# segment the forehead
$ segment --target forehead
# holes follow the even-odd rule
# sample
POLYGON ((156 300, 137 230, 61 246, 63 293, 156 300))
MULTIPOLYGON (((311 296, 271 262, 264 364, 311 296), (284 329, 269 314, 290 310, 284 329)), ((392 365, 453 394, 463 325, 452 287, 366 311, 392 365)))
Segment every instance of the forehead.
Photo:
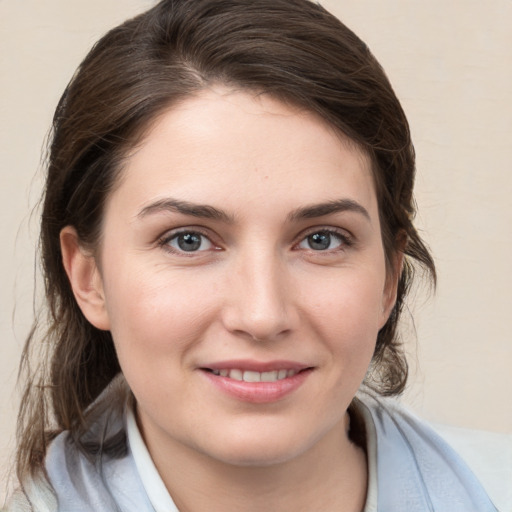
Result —
POLYGON ((123 191, 123 195, 141 208, 145 202, 169 195, 182 199, 209 203, 222 202, 224 207, 237 201, 255 205, 272 204, 273 200, 292 209, 299 203, 311 203, 339 199, 341 195, 352 195, 372 208, 376 206, 370 160, 355 144, 344 137, 317 115, 262 94, 258 95, 224 88, 210 88, 190 97, 160 114, 145 133, 143 138, 126 159, 119 188, 123 191))

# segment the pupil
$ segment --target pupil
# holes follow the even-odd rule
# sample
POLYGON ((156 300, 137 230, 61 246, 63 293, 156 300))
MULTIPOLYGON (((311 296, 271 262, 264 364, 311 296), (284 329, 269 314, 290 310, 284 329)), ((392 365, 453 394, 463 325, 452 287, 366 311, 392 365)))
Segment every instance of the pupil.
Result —
POLYGON ((201 243, 201 239, 199 235, 191 233, 187 234, 183 234, 178 237, 178 244, 180 248, 185 251, 194 251, 200 248, 201 243))
POLYGON ((331 240, 331 237, 329 233, 316 233, 308 237, 310 248, 317 250, 325 250, 329 248, 331 240))

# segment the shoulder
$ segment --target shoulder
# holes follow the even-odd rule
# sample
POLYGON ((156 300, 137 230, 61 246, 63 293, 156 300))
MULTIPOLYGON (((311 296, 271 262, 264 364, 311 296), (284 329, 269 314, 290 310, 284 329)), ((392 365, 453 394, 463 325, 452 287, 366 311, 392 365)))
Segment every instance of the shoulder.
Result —
MULTIPOLYGON (((473 470, 474 461, 459 452, 461 446, 454 446, 449 438, 439 433, 430 425, 402 406, 398 401, 360 393, 358 400, 365 416, 365 424, 370 437, 374 437, 379 493, 379 507, 396 511, 427 510, 445 511, 511 512, 512 506, 507 489, 509 481, 510 463, 503 454, 497 459, 487 461, 488 467, 494 467, 494 473, 483 478, 479 472, 473 470), (501 482, 489 487, 486 483, 493 477, 501 482)), ((485 434, 467 432, 467 441, 473 444, 475 454, 480 449, 489 456, 489 450, 483 446, 485 434)), ((510 446, 510 438, 498 435, 503 445, 510 446)), ((476 465, 483 460, 477 458, 476 465)), ((499 444, 497 437, 493 443, 499 444)))
POLYGON ((134 463, 127 441, 125 411, 128 390, 123 379, 116 379, 100 396, 89 410, 86 418, 87 427, 82 434, 72 436, 70 432, 63 432, 52 441, 46 457, 46 471, 59 503, 59 512, 91 512, 99 510, 122 510, 128 512, 139 512, 150 510, 149 504, 134 463))
POLYGON ((1 509, 1 512, 57 512, 58 508, 56 496, 52 488, 46 480, 41 474, 35 474, 24 482, 23 489, 17 489, 13 494, 5 507, 1 509))
POLYGON ((457 452, 478 478, 495 503, 499 511, 512 512, 512 434, 488 432, 437 424, 432 424, 433 429, 457 452))

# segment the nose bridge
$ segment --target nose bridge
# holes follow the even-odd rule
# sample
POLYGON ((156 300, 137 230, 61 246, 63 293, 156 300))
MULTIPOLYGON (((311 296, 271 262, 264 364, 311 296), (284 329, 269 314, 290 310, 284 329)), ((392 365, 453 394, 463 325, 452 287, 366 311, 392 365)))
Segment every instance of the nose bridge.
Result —
POLYGON ((270 247, 266 247, 242 253, 238 256, 231 285, 230 297, 226 314, 226 325, 232 332, 243 333, 257 340, 270 340, 290 330, 293 326, 293 310, 289 287, 289 278, 286 266, 276 250, 270 247))

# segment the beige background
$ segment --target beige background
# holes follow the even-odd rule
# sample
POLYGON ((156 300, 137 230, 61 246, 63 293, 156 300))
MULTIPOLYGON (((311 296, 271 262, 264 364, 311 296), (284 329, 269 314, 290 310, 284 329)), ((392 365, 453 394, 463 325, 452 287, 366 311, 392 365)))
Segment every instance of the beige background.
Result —
MULTIPOLYGON (((423 416, 435 421, 502 432, 512 432, 512 346, 509 328, 512 318, 512 56, 512 1, 438 0, 327 0, 322 2, 367 42, 386 70, 409 117, 418 156, 417 198, 420 212, 418 222, 435 255, 439 271, 439 287, 435 299, 427 300, 421 290, 411 306, 416 326, 416 336, 408 326, 409 349, 414 374, 404 400, 423 416)), ((0 251, 0 483, 8 466, 8 454, 12 451, 17 398, 15 385, 18 357, 33 316, 34 248, 37 238, 37 221, 29 215, 40 193, 42 146, 56 102, 75 68, 93 42, 109 27, 153 4, 147 0, 0 0, 0 231, 2 242, 0 251)), ((0 504, 4 489, 0 484, 0 504)))

